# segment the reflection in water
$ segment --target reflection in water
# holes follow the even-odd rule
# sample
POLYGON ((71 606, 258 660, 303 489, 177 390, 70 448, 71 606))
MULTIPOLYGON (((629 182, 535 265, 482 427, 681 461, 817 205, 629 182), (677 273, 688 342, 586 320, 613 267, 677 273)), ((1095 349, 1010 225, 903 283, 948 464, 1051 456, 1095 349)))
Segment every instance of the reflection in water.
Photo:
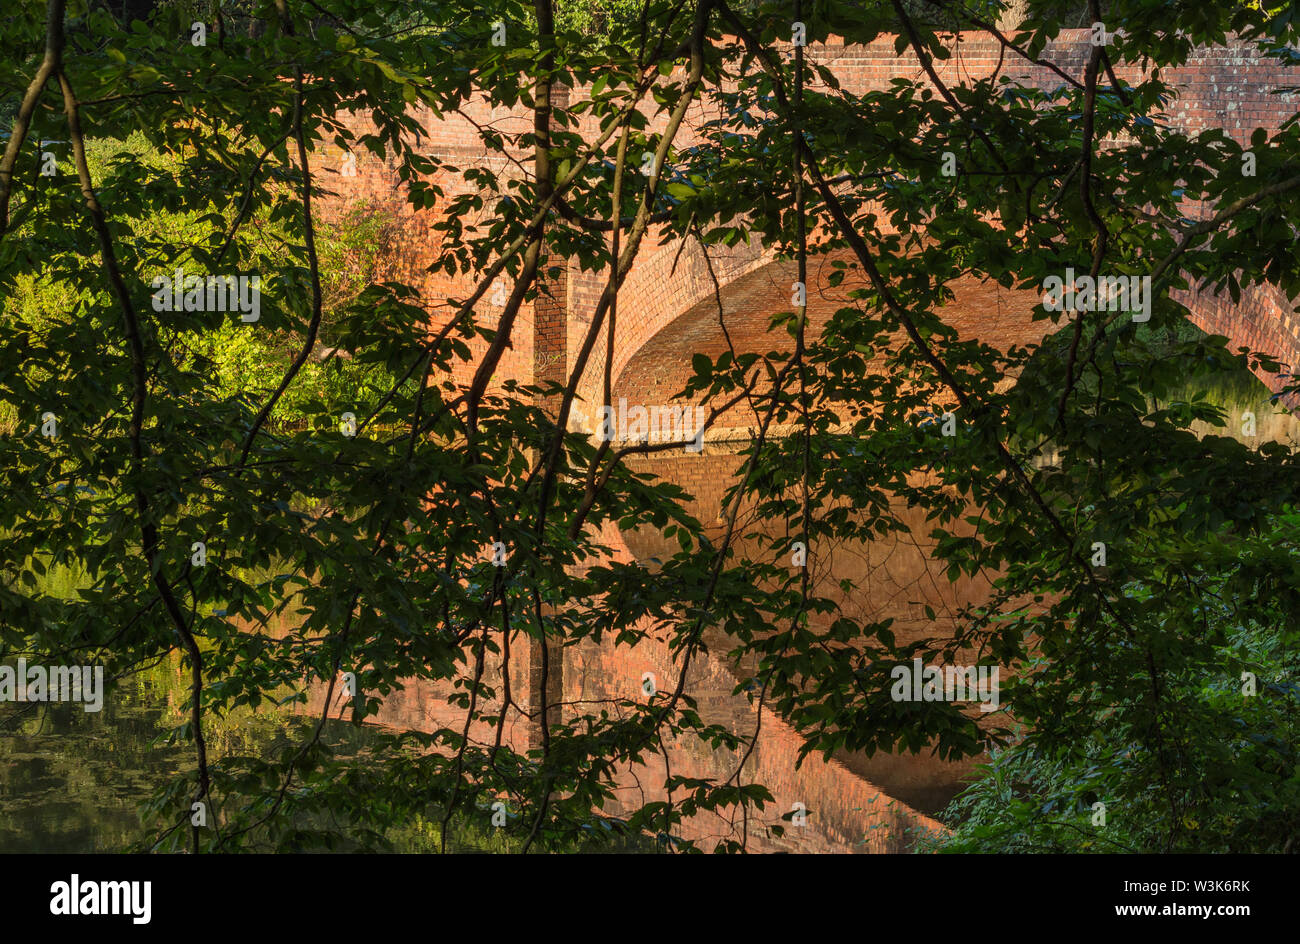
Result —
MULTIPOLYGON (((166 743, 169 732, 183 721, 188 690, 177 660, 117 684, 99 713, 86 713, 79 704, 0 705, 0 853, 122 851, 142 839, 139 808, 168 778, 193 771, 192 749, 166 743)), ((942 828, 932 818, 959 789, 973 762, 949 763, 927 755, 838 754, 828 762, 813 754, 795 771, 800 737, 776 718, 764 716, 758 743, 744 764, 743 781, 765 783, 777 802, 749 824, 714 818, 688 824, 683 833, 709 849, 708 838, 745 835, 754 851, 904 851, 912 846, 917 832, 942 828), (790 829, 782 839, 765 834, 797 802, 810 811, 807 829, 790 829)), ((838 600, 846 616, 870 622, 892 616, 899 640, 940 634, 961 603, 984 594, 987 586, 975 580, 951 584, 930 574, 924 545, 906 539, 833 549, 823 556, 816 578, 828 588, 847 578, 855 586, 838 600), (937 612, 935 621, 924 616, 926 603, 937 612)), ((665 645, 648 642, 633 650, 583 645, 565 649, 564 681, 566 702, 628 696, 646 671, 656 672, 661 688, 675 683, 674 660, 665 645)), ((692 492, 697 500, 687 509, 709 529, 719 522, 722 495, 739 462, 735 450, 717 443, 700 455, 663 455, 641 461, 638 471, 652 471, 692 492)), ((705 638, 711 652, 693 665, 689 682, 705 722, 724 722, 738 734, 755 731, 756 709, 745 696, 733 694, 740 669, 721 655, 732 647, 722 637, 705 638)), ((291 737, 296 743, 302 719, 264 710, 229 719, 213 729, 216 751, 269 755, 291 737)), ((446 688, 420 681, 389 697, 378 720, 387 726, 431 730, 447 722, 446 688)), ((677 746, 671 754, 674 773, 725 779, 734 773, 740 756, 693 743, 677 746)), ((663 760, 652 756, 647 767, 625 776, 620 795, 625 808, 662 796, 663 760)), ((627 558, 648 562, 671 555, 677 547, 651 531, 603 536, 611 546, 623 545, 627 558)), ((1294 418, 1278 419, 1254 397, 1229 417, 1253 408, 1260 420, 1256 441, 1299 439, 1294 418)), ((358 727, 331 724, 329 739, 347 751, 365 741, 358 727)), ((741 540, 736 550, 742 555, 758 553, 754 542, 741 540)), ((527 747, 522 731, 507 737, 520 751, 527 747)), ((417 848, 428 848, 433 840, 417 836, 417 848)), ((907 521, 921 536, 923 521, 907 521)), ((755 525, 750 515, 741 535, 755 525)))
POLYGON ((192 763, 191 753, 183 747, 159 743, 172 724, 166 700, 134 678, 114 689, 99 713, 86 713, 78 703, 0 704, 0 853, 69 853, 119 851, 138 839, 142 830, 137 808, 160 784, 192 763))
MULTIPOLYGON (((85 712, 79 703, 0 703, 0 853, 83 853, 123 851, 149 839, 141 815, 142 807, 166 783, 178 776, 194 776, 194 751, 187 743, 171 743, 171 733, 188 719, 189 679, 177 656, 169 661, 110 686, 100 712, 85 712)), ((308 723, 284 710, 236 709, 223 719, 208 714, 205 721, 210 760, 241 753, 267 757, 303 739, 308 723)), ((350 725, 330 723, 324 736, 340 754, 355 751, 365 741, 362 731, 350 725)))
MULTIPOLYGON (((911 535, 894 536, 867 544, 846 542, 818 548, 810 555, 814 594, 834 600, 840 612, 809 615, 812 629, 823 632, 833 620, 842 616, 864 624, 891 619, 893 632, 901 644, 925 637, 950 638, 955 614, 962 605, 985 598, 988 580, 963 577, 954 583, 929 562, 930 543, 918 537, 928 531, 924 511, 899 507, 893 512, 913 530, 911 535), (927 605, 937 614, 933 621, 925 614, 927 605)), ((945 761, 931 753, 900 755, 843 751, 835 756, 847 769, 910 808, 932 816, 943 810, 959 791, 977 759, 960 762, 945 761)), ((743 461, 732 448, 717 443, 698 456, 668 455, 629 464, 639 472, 650 471, 691 491, 696 498, 687 509, 704 525, 709 538, 716 542, 722 534, 723 496, 743 461)), ((789 537, 772 531, 749 507, 741 506, 732 544, 738 558, 770 556, 770 545, 759 543, 756 532, 768 539, 789 537)), ((650 528, 622 535, 634 557, 645 562, 672 556, 678 546, 650 528)), ((705 641, 716 654, 735 647, 720 630, 705 633, 705 641)), ((752 675, 755 666, 727 666, 737 679, 741 669, 752 675)))

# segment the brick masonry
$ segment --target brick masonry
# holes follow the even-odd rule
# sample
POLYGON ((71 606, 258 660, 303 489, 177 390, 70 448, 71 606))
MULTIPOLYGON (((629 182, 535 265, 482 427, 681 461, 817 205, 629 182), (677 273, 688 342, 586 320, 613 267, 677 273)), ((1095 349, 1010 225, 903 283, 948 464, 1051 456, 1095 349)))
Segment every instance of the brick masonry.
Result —
MULTIPOLYGON (((613 363, 614 394, 642 404, 663 404, 689 376, 691 354, 699 350, 715 357, 727 348, 715 297, 715 275, 722 294, 722 317, 739 352, 778 349, 782 339, 764 332, 771 314, 788 309, 792 268, 747 245, 705 256, 696 244, 661 243, 653 227, 619 296, 613 363)), ((771 785, 778 805, 748 827, 754 848, 799 850, 859 848, 883 852, 906 847, 905 830, 942 828, 915 807, 935 809, 954 789, 964 769, 923 756, 909 761, 848 756, 794 767, 799 738, 776 719, 765 718, 759 745, 745 765, 745 776, 771 785), (791 830, 783 840, 764 837, 762 830, 797 801, 815 811, 808 830, 791 830)), ((393 162, 358 149, 355 175, 343 175, 344 154, 332 144, 321 144, 314 161, 332 195, 321 201, 322 217, 336 219, 358 202, 394 217, 400 226, 390 274, 420 288, 435 330, 474 286, 471 279, 427 271, 443 252, 441 237, 431 228, 439 210, 411 210, 393 162)), ((1273 132, 1295 109, 1296 96, 1272 94, 1290 78, 1240 46, 1196 50, 1184 65, 1165 73, 1181 91, 1167 118, 1190 133, 1218 126, 1243 143, 1257 126, 1273 132)), ((552 259, 560 274, 543 279, 541 294, 524 305, 494 381, 564 381, 572 369, 608 276, 552 259)), ((851 602, 861 615, 894 617, 903 639, 936 632, 921 610, 924 601, 950 613, 986 592, 973 580, 939 587, 922 544, 849 549, 825 555, 826 579, 871 579, 865 597, 851 602)), ((480 139, 481 126, 516 134, 530 129, 530 114, 475 103, 453 115, 414 114, 423 132, 420 149, 448 165, 432 178, 450 197, 475 191, 457 171, 488 166, 509 178, 528 166, 528 154, 492 155, 480 139)), ((630 648, 581 646, 553 653, 561 670, 552 675, 550 702, 561 696, 571 710, 589 701, 636 695, 643 672, 655 672, 661 689, 675 683, 674 662, 662 641, 630 648)), ((1239 304, 1196 290, 1177 295, 1203 329, 1294 363, 1300 350, 1300 326, 1291 303, 1274 289, 1246 290, 1239 304)), ((963 279, 942 315, 964 337, 976 337, 1000 349, 1041 339, 1044 324, 1029 320, 1034 295, 963 279)), ((862 47, 830 43, 807 50, 809 59, 829 67, 846 90, 857 93, 886 88, 897 77, 927 82, 914 56, 896 53, 892 36, 862 47)), ((735 474, 738 457, 721 441, 706 448, 704 456, 666 455, 654 461, 655 472, 686 487, 697 498, 690 508, 707 531, 717 527, 723 492, 735 474)), ((1006 54, 992 38, 963 36, 954 57, 935 66, 949 85, 998 73, 1048 88, 1061 82, 1051 71, 1006 54)), ((732 693, 734 669, 722 656, 710 652, 690 669, 707 720, 726 719, 740 731, 755 724, 755 709, 732 693)), ((422 684, 388 700, 381 718, 389 724, 422 727, 460 724, 460 716, 445 704, 446 687, 422 684)), ((606 341, 601 333, 579 387, 581 402, 570 426, 593 432, 602 390, 606 341)), ((740 761, 732 754, 691 749, 674 753, 674 772, 726 778, 740 761)), ((1089 53, 1087 30, 1065 31, 1043 51, 1044 58, 1079 78, 1089 53)), ((830 289, 822 260, 810 273, 809 313, 814 329, 843 304, 848 285, 830 289)), ((537 707, 539 652, 525 644, 528 665, 511 664, 515 701, 537 707)), ((649 559, 662 549, 656 534, 602 534, 620 559, 649 559)), ((622 778, 620 807, 656 791, 662 769, 652 767, 622 778)), ((683 831, 697 838, 737 833, 739 824, 698 817, 683 831)), ((513 716, 506 740, 520 749, 537 742, 536 726, 513 716)), ((718 423, 730 435, 754 426, 756 419, 740 404, 718 423)), ((689 145, 707 113, 696 104, 678 140, 689 145)), ((501 312, 485 297, 475 309, 481 323, 492 325, 501 312)), ((365 114, 340 118, 358 134, 376 131, 365 114)), ((486 210, 461 218, 466 226, 491 223, 486 210)), ((451 379, 464 386, 472 375, 473 364, 459 368, 451 379)), ((479 725, 471 736, 490 741, 491 731, 479 725)), ((499 659, 486 677, 501 680, 499 659)), ((581 129, 590 141, 596 131, 589 123, 581 129)))

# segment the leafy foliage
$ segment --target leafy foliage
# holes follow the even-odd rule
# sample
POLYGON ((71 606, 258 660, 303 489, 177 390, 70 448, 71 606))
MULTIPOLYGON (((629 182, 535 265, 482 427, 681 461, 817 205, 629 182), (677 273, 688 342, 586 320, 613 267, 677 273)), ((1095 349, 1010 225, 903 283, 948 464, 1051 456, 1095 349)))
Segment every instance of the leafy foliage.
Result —
MULTIPOLYGON (((168 4, 127 23, 95 4, 20 5, 0 35, 1 84, 16 116, 0 247, 0 398, 13 427, 0 438, 0 651, 101 662, 119 676, 179 649, 192 670, 194 709, 176 736, 195 745, 196 769, 159 790, 149 847, 206 850, 384 848, 396 830, 439 839, 503 801, 508 847, 562 849, 606 839, 695 848, 679 834, 691 814, 759 810, 773 801, 766 785, 667 773, 653 797, 621 819, 604 814, 622 771, 679 738, 744 751, 757 735, 706 721, 688 686, 599 705, 540 705, 531 750, 469 734, 523 718, 484 663, 588 642, 624 647, 663 634, 682 678, 708 647, 741 666, 737 688, 799 731, 805 754, 936 749, 946 758, 974 757, 988 737, 1009 744, 959 810, 971 817, 953 848, 1288 849, 1295 832, 1295 455, 1286 447, 1196 434, 1193 423, 1224 423, 1221 409, 1177 391, 1277 363, 1180 330, 1189 314, 1168 292, 1195 279, 1231 292, 1262 283, 1300 294, 1295 252, 1298 122, 1251 138, 1257 175, 1238 174, 1244 147, 1219 129, 1192 133, 1163 120, 1177 96, 1162 70, 1232 32, 1286 66, 1296 37, 1285 5, 1117 0, 1104 10, 1114 38, 1077 79, 1039 90, 994 75, 947 88, 926 74, 858 95, 787 44, 794 18, 808 24, 808 42, 895 40, 931 61, 954 56, 954 36, 901 3, 648 3, 598 8, 346 0, 231 5, 196 47, 188 8, 168 4), (708 530, 687 512, 686 494, 632 471, 623 454, 568 427, 577 382, 491 381, 551 258, 610 277, 583 344, 592 351, 653 221, 663 236, 716 249, 750 239, 799 266, 832 259, 850 301, 814 333, 802 307, 776 320, 770 352, 698 356, 686 391, 716 410, 747 396, 762 424, 743 451, 725 528, 708 530), (316 150, 329 145, 381 155, 400 174, 413 207, 437 210, 438 272, 463 280, 466 295, 437 310, 321 236, 316 150), (990 598, 919 640, 844 606, 833 588, 786 564, 791 537, 820 553, 910 534, 920 520, 948 577, 986 575, 990 598), (1154 276, 1153 326, 1177 340, 1159 344, 1125 317, 1034 310, 1050 333, 1040 346, 1002 351, 957 334, 943 316, 961 278, 1032 290, 1066 268, 1154 276), (447 685, 457 720, 430 731, 378 732, 362 754, 339 754, 320 723, 266 754, 207 754, 203 719, 264 704, 333 704, 342 671, 356 673, 355 721, 373 717, 385 695, 427 682, 447 685), (1006 714, 990 725, 953 703, 892 701, 889 670, 914 659, 1002 666, 1006 714), (256 330, 223 313, 154 310, 149 280, 180 265, 201 273, 259 273, 264 287, 256 330), (417 106, 448 116, 476 101, 535 113, 526 131, 480 130, 492 163, 456 169, 419 145, 417 106), (601 540, 606 529, 656 529, 680 548, 654 567, 619 562, 601 540), (72 598, 43 592, 45 570, 75 564, 87 581, 72 598), (476 303, 499 277, 514 289, 498 317, 476 313, 476 303), (69 141, 55 177, 38 174, 39 141, 69 141), (1106 801, 1113 835, 1082 824, 1080 808, 1106 801), (1110 85, 1109 64, 1149 66, 1140 82, 1110 85), (1233 211, 1200 229, 1186 215, 1200 203, 1233 211), (957 413, 962 435, 944 438, 924 417, 957 413), (211 803, 215 829, 189 828, 192 802, 211 803), (1262 680, 1253 701, 1234 692, 1244 666, 1262 680), (677 132, 694 105, 707 117, 691 140, 677 132), (26 96, 48 42, 58 60, 26 96), (373 119, 372 133, 339 119, 351 109, 373 119), (1088 561, 1096 540, 1111 552, 1104 572, 1088 561), (355 436, 339 429, 343 405, 356 415, 355 436), (57 439, 41 435, 45 412, 59 418, 57 439), (202 540, 210 562, 193 567, 190 548, 202 540), (635 172, 647 149, 660 173, 635 172)), ((1079 15, 1077 3, 1032 0, 1008 55, 1035 57, 1079 15)), ((946 12, 974 29, 999 7, 946 5, 946 12)))

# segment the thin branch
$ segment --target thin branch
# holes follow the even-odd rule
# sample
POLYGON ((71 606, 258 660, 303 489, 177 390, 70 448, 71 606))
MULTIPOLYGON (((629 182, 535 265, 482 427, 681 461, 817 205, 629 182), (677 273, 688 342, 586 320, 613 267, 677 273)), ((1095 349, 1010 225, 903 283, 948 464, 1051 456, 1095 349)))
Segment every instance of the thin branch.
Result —
POLYGON ((15 164, 29 129, 31 119, 46 83, 61 70, 64 45, 64 22, 65 0, 48 0, 45 51, 41 64, 28 87, 20 104, 11 134, 0 162, 0 242, 8 233, 10 201, 15 164))

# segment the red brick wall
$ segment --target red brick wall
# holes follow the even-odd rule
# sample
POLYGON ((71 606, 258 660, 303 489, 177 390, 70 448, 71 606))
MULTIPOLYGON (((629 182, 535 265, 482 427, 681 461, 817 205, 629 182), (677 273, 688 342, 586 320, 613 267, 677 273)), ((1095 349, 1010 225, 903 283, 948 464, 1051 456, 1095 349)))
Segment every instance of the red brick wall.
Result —
MULTIPOLYGON (((1273 131, 1296 109, 1297 95, 1271 93, 1292 80, 1244 46, 1198 50, 1184 66, 1166 71, 1167 78, 1181 93, 1170 109, 1170 121, 1192 133, 1219 126, 1244 143, 1255 126, 1273 131)), ((318 150, 317 164, 337 196, 321 201, 323 218, 337 219, 342 208, 363 199, 400 220, 401 238, 393 273, 420 286, 431 309, 431 327, 444 323, 450 299, 464 298, 474 282, 423 271, 441 253, 441 239, 430 229, 433 213, 409 210, 393 164, 359 148, 355 178, 338 175, 342 154, 331 144, 318 150)), ((658 246, 659 234, 652 228, 620 294, 613 374, 617 378, 646 343, 678 317, 712 300, 714 287, 697 244, 658 246)), ((534 326, 532 304, 525 305, 497 378, 562 377, 556 332, 564 333, 569 365, 584 339, 608 273, 569 270, 548 286, 556 301, 543 303, 553 316, 534 326)), ((1275 290, 1246 290, 1241 304, 1194 293, 1176 294, 1204 329, 1275 355, 1289 363, 1297 360, 1300 330, 1291 305, 1275 290)), ((512 134, 529 129, 529 114, 479 105, 434 121, 427 111, 419 116, 428 133, 421 150, 462 169, 491 161, 506 175, 522 172, 485 148, 474 123, 512 134)), ((885 88, 898 77, 927 81, 911 51, 898 55, 891 36, 867 45, 830 44, 808 48, 809 59, 829 66, 845 89, 856 93, 885 88)), ((965 35, 954 58, 934 65, 946 83, 956 84, 996 73, 1052 88, 1062 81, 1053 72, 1005 53, 992 37, 965 35)), ((731 250, 711 249, 716 275, 724 287, 772 262, 756 249, 741 246, 731 250)), ((1087 30, 1066 30, 1044 50, 1043 57, 1079 78, 1089 52, 1087 30)), ((580 389, 591 424, 600 399, 605 347, 602 331, 580 389)), ((683 146, 697 139, 693 129, 709 116, 705 105, 693 105, 677 142, 683 146)), ((451 194, 470 190, 457 173, 443 172, 435 180, 451 194)), ((491 324, 499 313, 486 297, 477 308, 484 323, 491 324)), ((374 130, 362 116, 351 116, 344 123, 361 132, 374 130)), ((587 116, 579 128, 589 140, 596 134, 594 119, 587 116)), ((530 155, 519 151, 511 155, 527 168, 530 155)), ((653 116, 651 128, 662 130, 664 116, 653 116)), ((1136 78, 1136 70, 1120 68, 1121 77, 1136 78)), ((469 368, 457 372, 462 383, 469 368)), ((643 380, 627 378, 636 387, 643 380)))
MULTIPOLYGON (((698 245, 659 245, 659 234, 652 229, 620 295, 612 375, 615 395, 643 405, 662 404, 686 381, 692 352, 720 355, 726 343, 718 323, 713 280, 698 245)), ((767 823, 799 801, 814 811, 812 827, 760 848, 836 848, 869 835, 872 825, 935 827, 933 821, 900 804, 882 814, 888 798, 861 777, 888 783, 889 772, 811 762, 794 771, 798 738, 773 718, 765 718, 763 737, 745 775, 772 785, 778 802, 767 823)), ((392 273, 420 288, 429 307, 431 329, 445 323, 450 300, 466 297, 474 282, 425 271, 442 251, 440 236, 430 229, 438 211, 410 211, 393 164, 358 148, 355 178, 338 175, 343 155, 330 144, 317 150, 316 165, 335 195, 321 201, 322 217, 337 220, 348 206, 363 199, 400 221, 401 238, 392 273)), ((1295 109, 1295 96, 1271 95, 1272 88, 1292 80, 1240 48, 1199 50, 1184 67, 1166 72, 1183 91, 1169 118, 1190 132, 1222 126, 1243 142, 1256 125, 1273 130, 1295 109)), ((524 307, 495 380, 566 380, 608 276, 568 265, 560 278, 545 282, 550 295, 524 307)), ((769 316, 790 307, 791 268, 750 247, 710 251, 729 331, 739 352, 779 348, 783 337, 764 334, 769 316)), ((1300 327, 1288 302, 1276 291, 1247 291, 1238 306, 1224 298, 1189 293, 1182 298, 1203 328, 1293 362, 1300 347, 1300 327)), ((562 662, 564 700, 571 703, 635 694, 644 671, 656 672, 661 690, 675 682, 673 661, 663 643, 648 642, 634 649, 584 646, 566 650, 562 662)), ((944 314, 963 334, 1000 347, 1037 340, 1044 326, 1029 323, 1032 293, 1009 292, 971 280, 954 285, 957 297, 944 314)), ((921 615, 917 599, 931 600, 924 548, 908 548, 887 567, 868 561, 828 562, 837 577, 873 573, 870 603, 881 614, 894 616, 905 636, 935 631, 921 615)), ((484 147, 473 122, 516 133, 530 128, 529 114, 479 106, 437 121, 419 115, 427 134, 421 149, 461 170, 493 161, 502 174, 522 173, 484 147)), ((850 93, 884 88, 897 76, 925 80, 915 57, 896 54, 892 36, 866 46, 830 45, 808 49, 809 58, 828 65, 850 93)), ((737 458, 719 443, 700 456, 660 456, 654 468, 697 495, 692 509, 707 529, 716 526, 722 492, 733 474, 737 458)), ((995 72, 1054 87, 1061 80, 1047 70, 1007 55, 990 38, 966 37, 953 59, 935 65, 950 85, 995 72)), ((754 708, 730 692, 735 679, 724 657, 707 655, 691 671, 711 720, 731 719, 739 731, 754 723, 754 708)), ((423 686, 391 700, 381 717, 393 724, 421 726, 452 722, 444 710, 446 686, 423 686)), ((1078 78, 1089 53, 1087 30, 1065 31, 1042 55, 1078 78)), ((593 430, 604 368, 605 340, 599 337, 579 391, 587 403, 576 425, 593 430)), ((674 755, 674 771, 699 776, 729 775, 738 757, 694 751, 674 755)), ((808 295, 814 329, 844 302, 845 286, 834 292, 814 273, 808 295)), ((625 560, 653 555, 653 536, 607 534, 603 538, 625 560)), ((536 704, 528 692, 527 645, 520 639, 511 675, 518 704, 536 704)), ((940 603, 951 609, 982 592, 976 585, 948 586, 940 603)), ((521 717, 513 713, 507 740, 520 748, 535 740, 521 717)), ((458 173, 448 168, 435 178, 451 195, 470 191, 458 173)), ((678 140, 689 144, 706 112, 697 104, 678 140)), ((731 829, 731 824, 700 820, 687 833, 704 836, 731 829)), ((745 428, 756 420, 740 405, 720 425, 745 428)), ((482 323, 492 325, 500 314, 486 297, 477 308, 482 323)), ((953 772, 933 763, 918 775, 938 783, 953 772)), ((356 131, 374 130, 364 115, 344 119, 356 131)), ((642 770, 641 783, 654 793, 662 781, 642 770)), ((893 839, 876 838, 871 849, 897 848, 893 839)), ((640 794, 629 772, 627 806, 640 794)), ((466 383, 472 364, 456 372, 456 382, 466 383)), ((472 736, 486 740, 491 732, 476 728, 472 736)), ((514 153, 526 169, 530 155, 514 153)), ((589 121, 583 136, 595 138, 589 121)))

